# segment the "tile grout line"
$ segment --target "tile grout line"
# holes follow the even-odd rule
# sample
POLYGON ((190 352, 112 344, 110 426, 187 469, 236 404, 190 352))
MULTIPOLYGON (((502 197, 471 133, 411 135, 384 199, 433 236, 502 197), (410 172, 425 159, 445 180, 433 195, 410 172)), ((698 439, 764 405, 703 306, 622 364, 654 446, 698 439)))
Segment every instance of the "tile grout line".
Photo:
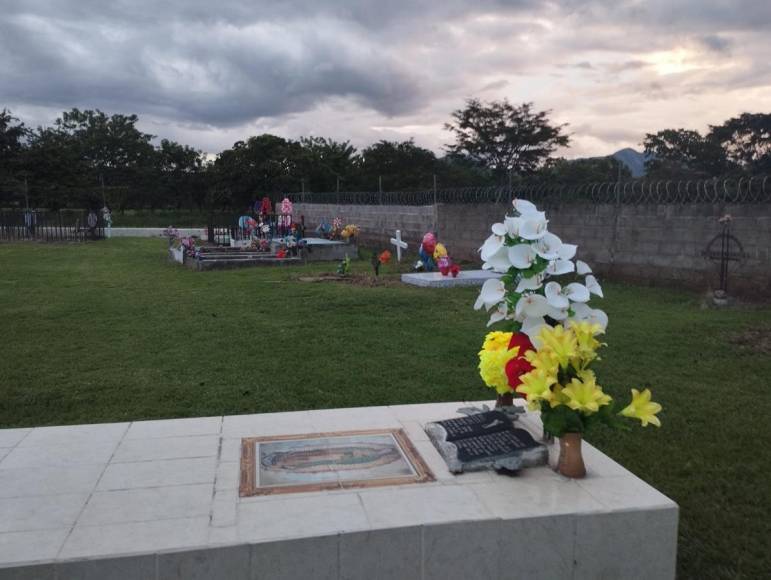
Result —
MULTIPOLYGON (((57 552, 54 560, 58 560, 61 556, 64 547, 71 536, 79 520, 90 501, 114 456, 124 439, 133 422, 128 422, 126 427, 123 433, 117 442, 114 449, 101 472, 87 498, 74 521, 57 552)), ((56 573, 58 577, 58 571, 56 573)))

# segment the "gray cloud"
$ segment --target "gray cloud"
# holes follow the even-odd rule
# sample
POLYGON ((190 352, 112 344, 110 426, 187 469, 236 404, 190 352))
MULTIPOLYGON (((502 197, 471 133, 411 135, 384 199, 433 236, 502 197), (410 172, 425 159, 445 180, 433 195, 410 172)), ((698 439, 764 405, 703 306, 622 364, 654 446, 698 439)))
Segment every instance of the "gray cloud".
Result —
POLYGON ((746 0, 727 3, 721 0, 556 0, 546 3, 535 0, 390 0, 285 1, 201 0, 6 0, 0 18, 0 103, 43 123, 68 107, 98 107, 111 112, 139 113, 150 132, 183 140, 213 152, 249 134, 271 130, 293 138, 306 133, 327 134, 362 144, 381 138, 415 138, 420 143, 438 150, 448 137, 442 130, 443 121, 470 96, 535 101, 537 106, 552 110, 558 122, 570 122, 577 134, 569 156, 615 145, 644 131, 654 130, 687 113, 695 127, 720 121, 714 115, 771 107, 768 30, 771 25, 771 3, 746 0), (725 92, 732 91, 735 99, 725 100, 725 92), (607 126, 609 116, 619 129, 607 126))

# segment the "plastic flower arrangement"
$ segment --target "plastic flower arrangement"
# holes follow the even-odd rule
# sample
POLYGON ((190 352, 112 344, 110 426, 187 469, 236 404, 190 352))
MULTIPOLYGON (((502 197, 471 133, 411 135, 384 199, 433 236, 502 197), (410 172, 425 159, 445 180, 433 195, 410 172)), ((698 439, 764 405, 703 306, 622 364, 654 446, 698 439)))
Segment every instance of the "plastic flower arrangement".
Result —
POLYGON ((540 410, 545 432, 559 438, 568 433, 582 433, 597 422, 616 427, 624 426, 621 417, 639 419, 643 426, 661 424, 656 415, 662 407, 651 401, 651 391, 632 389, 632 402, 619 412, 611 397, 602 390, 591 367, 599 359, 598 350, 604 345, 597 338, 607 328, 608 316, 601 310, 591 308, 588 303, 592 294, 602 298, 602 290, 587 264, 579 260, 573 263, 578 246, 564 243, 547 229, 545 214, 528 201, 514 200, 515 214, 492 226, 492 234, 480 249, 485 268, 501 273, 501 279, 485 281, 474 308, 493 310, 488 324, 504 323, 510 332, 493 331, 488 334, 479 355, 479 370, 484 383, 501 395, 516 394, 525 398, 531 410, 540 410), (583 283, 574 280, 564 285, 553 280, 556 276, 584 276, 583 283))
POLYGON ((161 234, 162 237, 168 238, 170 243, 179 238, 180 235, 178 229, 171 225, 165 228, 161 234))
POLYGON ((345 240, 353 239, 359 235, 360 228, 354 224, 347 224, 342 230, 340 234, 341 238, 345 240))

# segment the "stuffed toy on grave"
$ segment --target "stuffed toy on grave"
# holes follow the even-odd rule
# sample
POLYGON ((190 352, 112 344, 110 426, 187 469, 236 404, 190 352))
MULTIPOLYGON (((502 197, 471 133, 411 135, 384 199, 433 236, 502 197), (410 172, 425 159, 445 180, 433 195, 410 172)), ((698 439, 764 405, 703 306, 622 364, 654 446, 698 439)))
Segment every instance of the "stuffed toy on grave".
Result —
POLYGON ((418 254, 420 258, 415 266, 415 271, 421 271, 432 272, 438 269, 443 276, 451 275, 456 278, 460 272, 460 268, 452 259, 449 255, 446 248, 443 244, 438 242, 434 233, 429 232, 424 235, 418 254))

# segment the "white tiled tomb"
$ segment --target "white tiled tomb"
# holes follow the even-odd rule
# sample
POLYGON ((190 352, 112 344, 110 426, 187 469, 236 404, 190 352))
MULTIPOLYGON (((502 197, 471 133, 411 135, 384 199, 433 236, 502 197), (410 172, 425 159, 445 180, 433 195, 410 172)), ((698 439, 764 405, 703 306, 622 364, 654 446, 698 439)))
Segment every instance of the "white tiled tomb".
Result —
MULTIPOLYGON (((563 478, 547 467, 530 468, 514 479, 483 472, 452 476, 422 430, 424 423, 454 416, 464 403, 431 404, 94 425, 0 430, 0 580, 15 578, 58 580, 97 578, 165 580, 203 578, 235 580, 312 578, 349 579, 587 578, 674 579, 678 515, 678 505, 586 443, 584 452, 589 476, 577 482, 563 478), (239 498, 240 453, 242 438, 374 429, 404 431, 436 481, 382 487, 350 488, 239 498)), ((538 438, 541 434, 538 415, 528 414, 520 422, 538 438)))
POLYGON ((456 278, 451 275, 444 276, 439 272, 415 272, 402 274, 401 279, 403 283, 422 287, 441 288, 464 286, 482 286, 486 280, 500 278, 501 274, 486 270, 462 270, 456 278))

